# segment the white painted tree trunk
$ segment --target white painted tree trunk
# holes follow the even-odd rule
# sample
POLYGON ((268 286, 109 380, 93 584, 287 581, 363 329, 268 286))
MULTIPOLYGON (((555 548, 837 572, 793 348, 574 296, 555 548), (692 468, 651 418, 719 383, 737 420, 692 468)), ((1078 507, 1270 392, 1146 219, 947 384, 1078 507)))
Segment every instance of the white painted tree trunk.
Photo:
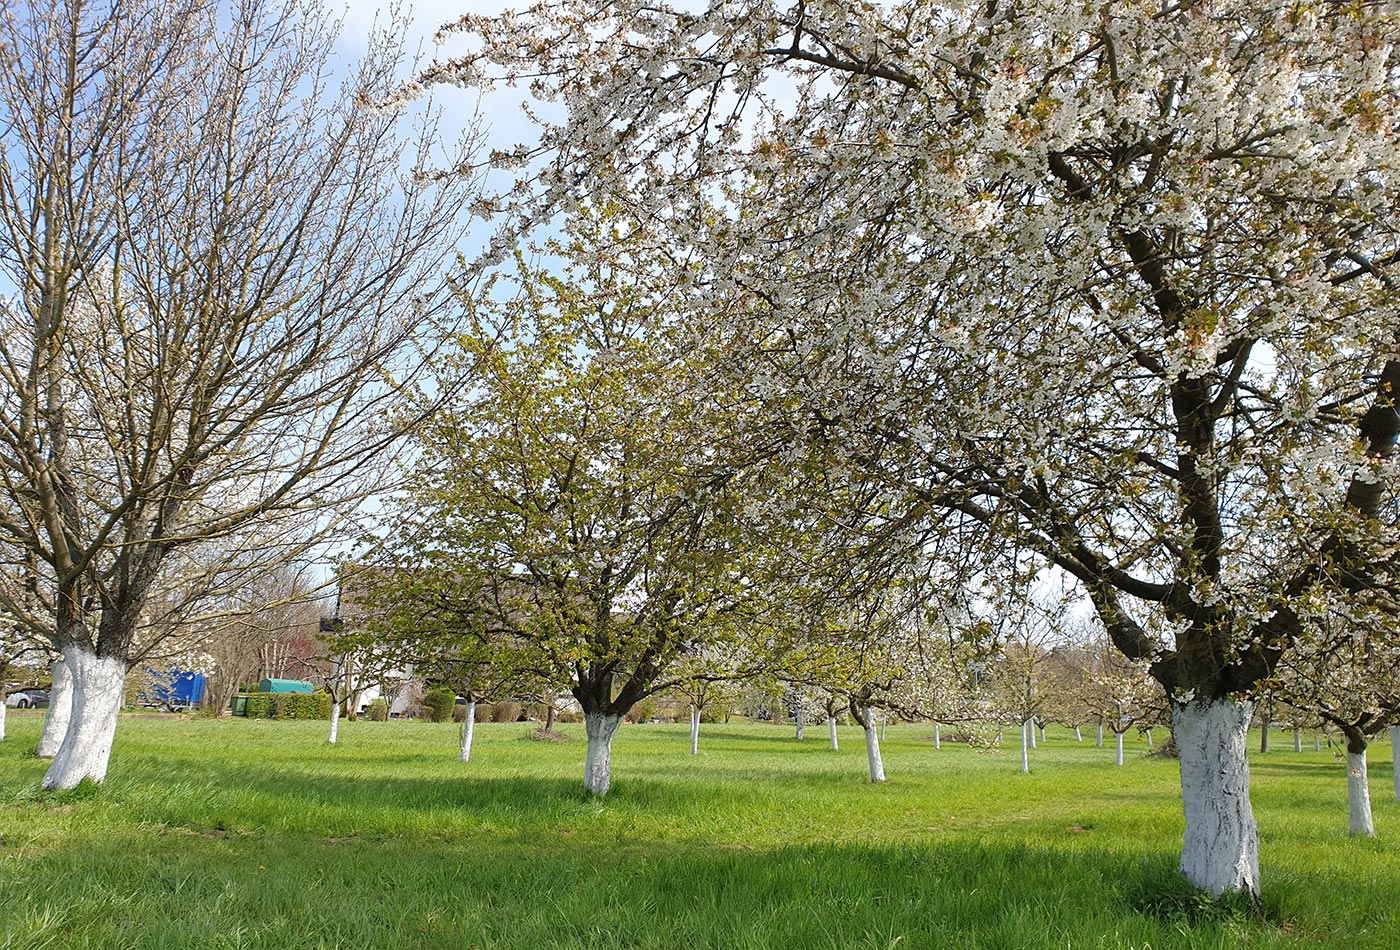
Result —
POLYGON ((1023 723, 1023 731, 1029 738, 1029 747, 1033 750, 1037 748, 1037 745, 1034 719, 1032 718, 1023 723))
POLYGON ((700 712, 695 705, 690 705, 690 750, 692 755, 698 755, 698 743, 700 723, 700 712))
POLYGON ((864 729, 870 775, 870 780, 874 783, 880 783, 886 781, 880 747, 880 743, 874 710, 866 710, 865 715, 866 722, 864 729))
POLYGON ((1041 723, 1038 724, 1039 734, 1039 742, 1044 745, 1045 739, 1045 724, 1041 723))
MULTIPOLYGON (((1317 736, 1314 737, 1314 751, 1319 753, 1321 746, 1321 739, 1317 736)), ((1397 800, 1400 801, 1400 786, 1397 786, 1397 800)))
POLYGON ((332 702, 331 707, 329 732, 327 742, 332 745, 336 744, 338 737, 338 729, 341 711, 341 707, 339 702, 332 702))
POLYGON ((52 684, 50 692, 50 703, 36 752, 39 758, 52 759, 57 752, 67 732, 71 716, 72 700, 72 675, 66 658, 55 662, 52 667, 52 684))
POLYGON ((1348 777, 1349 832, 1351 836, 1361 836, 1374 837, 1375 833, 1370 800, 1366 752, 1354 753, 1349 750, 1346 757, 1348 777))
POLYGON ((839 750, 837 730, 837 722, 835 717, 829 717, 827 721, 829 726, 830 748, 834 751, 839 750))
POLYGON ((1102 722, 1100 721, 1097 725, 1096 748, 1102 748, 1104 740, 1104 727, 1102 722))
POLYGON ((887 718, 881 717, 879 724, 879 738, 881 742, 885 741, 887 718))
POLYGON ((935 750, 941 750, 941 732, 939 723, 935 722, 934 725, 934 740, 935 750))
POLYGON ((1080 725, 1076 725, 1075 730, 1076 742, 1082 743, 1083 741, 1082 733, 1080 725))
POLYGON ((1400 803, 1400 725, 1391 727, 1390 734, 1392 755, 1394 796, 1396 801, 1400 803))
POLYGON ((805 717, 802 709, 799 706, 795 712, 796 732, 796 738, 799 742, 805 739, 805 717))
POLYGON ((1302 734, 1300 729, 1295 728, 1293 731, 1294 747, 1294 753, 1301 753, 1302 749, 1302 734))
POLYGON ((1022 722, 1021 727, 1021 773, 1029 773, 1029 759, 1028 754, 1030 741, 1028 737, 1030 730, 1027 722, 1022 722))
POLYGON ((2 688, 0 691, 0 741, 4 741, 6 734, 6 725, 7 707, 5 702, 6 696, 2 688))
POLYGON ((1115 732, 1116 746, 1116 765, 1120 767, 1124 765, 1124 734, 1121 732, 1115 732))
POLYGON ((1152 731, 1149 727, 1149 729, 1145 730, 1145 736, 1146 744, 1148 748, 1153 748, 1152 731))
POLYGON ((41 784, 44 789, 51 790, 73 788, 86 778, 100 783, 105 778, 123 693, 126 665, 117 657, 100 657, 87 648, 69 646, 65 652, 71 678, 71 706, 69 723, 63 739, 41 784))
POLYGON ((465 714, 459 754, 459 761, 469 763, 474 732, 476 701, 468 698, 465 708, 465 714))
POLYGON ((1247 701, 1215 700, 1172 705, 1179 758, 1185 831, 1180 869, 1190 883, 1216 896, 1230 890, 1259 895, 1258 833, 1250 802, 1247 747, 1253 704, 1247 701))
POLYGON ((602 796, 609 791, 611 780, 611 743, 622 721, 622 716, 596 713, 585 713, 585 727, 588 740, 584 777, 585 788, 595 795, 602 796))

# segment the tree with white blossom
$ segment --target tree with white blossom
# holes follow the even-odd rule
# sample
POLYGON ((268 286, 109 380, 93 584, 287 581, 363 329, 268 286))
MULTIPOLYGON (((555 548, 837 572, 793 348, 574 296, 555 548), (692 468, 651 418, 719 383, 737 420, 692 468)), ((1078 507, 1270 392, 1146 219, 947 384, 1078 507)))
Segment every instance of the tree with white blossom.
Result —
POLYGON ((819 433, 851 463, 883 476, 915 517, 959 517, 1011 538, 1078 580, 1119 652, 1146 665, 1170 695, 1186 824, 1180 869, 1206 891, 1258 893, 1258 838, 1244 750, 1253 690, 1331 601, 1345 602, 1390 583, 1394 526, 1381 510, 1395 477, 1400 320, 1390 272, 1400 260, 1400 127, 1400 12, 1390 5, 1284 5, 1227 0, 1143 6, 992 2, 965 6, 728 0, 686 10, 662 3, 559 1, 504 17, 466 16, 450 28, 473 38, 471 51, 433 66, 423 78, 490 88, 517 80, 565 111, 533 140, 493 158, 523 176, 496 204, 506 215, 501 242, 583 198, 626 202, 666 254, 705 267, 686 272, 685 285, 702 299, 746 298, 738 324, 709 328, 749 345, 735 369, 758 396, 803 409, 793 430, 819 433))

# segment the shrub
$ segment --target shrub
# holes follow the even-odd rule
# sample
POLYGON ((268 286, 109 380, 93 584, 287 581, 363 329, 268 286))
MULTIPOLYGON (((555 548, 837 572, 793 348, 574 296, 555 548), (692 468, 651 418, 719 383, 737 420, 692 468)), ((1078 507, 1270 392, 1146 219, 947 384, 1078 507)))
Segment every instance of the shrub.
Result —
POLYGON ((452 721, 456 723, 464 723, 466 718, 467 704, 454 704, 452 712, 452 721))
POLYGON ((629 711, 629 717, 633 722, 638 723, 647 722, 654 717, 656 709, 655 703, 650 699, 645 699, 633 705, 629 711))
POLYGON ((451 688, 440 686, 427 691, 423 699, 423 704, 426 718, 433 722, 447 722, 452 718, 456 694, 451 688))
POLYGON ((494 710, 494 705, 487 703, 478 703, 475 709, 474 716, 474 721, 478 723, 489 722, 493 720, 494 710))
POLYGON ((702 709, 700 718, 702 723, 712 724, 726 722, 729 720, 729 711, 727 706, 723 704, 713 703, 709 703, 702 709))
POLYGON ((579 723, 583 721, 583 713, 575 711, 563 711, 556 714, 556 723, 579 723))
POLYGON ((377 698, 369 704, 367 712, 368 718, 372 721, 380 722, 387 721, 389 717, 389 707, 387 701, 383 698, 377 698))
POLYGON ((246 710, 247 717, 251 719, 262 719, 273 718, 273 698, 271 694, 251 694, 247 697, 246 710))
POLYGON ((330 718, 332 703, 329 695, 325 693, 286 693, 273 696, 273 718, 292 720, 309 720, 330 718))
POLYGON ((495 704, 492 715, 492 721, 498 723, 516 722, 520 719, 521 707, 518 703, 508 701, 495 704))

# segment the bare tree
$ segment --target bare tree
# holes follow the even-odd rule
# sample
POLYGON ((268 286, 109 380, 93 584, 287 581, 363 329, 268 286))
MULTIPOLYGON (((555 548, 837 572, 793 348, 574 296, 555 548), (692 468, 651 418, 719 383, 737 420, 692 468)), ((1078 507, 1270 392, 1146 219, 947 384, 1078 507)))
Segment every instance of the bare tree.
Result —
MULTIPOLYGON (((103 5, 66 0, 11 9, 0 23, 0 142, 0 268, 17 294, 0 309, 0 533, 39 565, 45 604, 28 622, 48 625, 73 682, 71 721, 43 786, 61 788, 104 778, 126 671, 145 648, 136 635, 158 589, 195 589, 222 569, 185 555, 217 538, 229 556, 293 557, 354 508, 391 456, 404 422, 385 411, 418 370, 417 348, 442 299, 442 261, 458 240, 465 183, 434 184, 408 171, 394 111, 374 105, 393 87, 403 57, 387 31, 376 35, 354 77, 339 85, 328 67, 335 32, 314 0, 145 0, 103 5)), ((426 168, 431 129, 424 128, 412 164, 426 168)), ((0 606, 20 612, 27 604, 0 586, 0 606)))

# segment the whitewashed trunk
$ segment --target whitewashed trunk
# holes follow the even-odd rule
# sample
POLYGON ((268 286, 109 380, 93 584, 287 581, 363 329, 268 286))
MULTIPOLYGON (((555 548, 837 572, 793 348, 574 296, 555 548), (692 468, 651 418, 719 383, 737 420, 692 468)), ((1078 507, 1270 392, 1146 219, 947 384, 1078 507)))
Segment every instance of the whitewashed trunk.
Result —
POLYGON ((1185 831, 1180 869, 1190 883, 1217 896, 1229 890, 1259 895, 1258 832, 1250 801, 1247 747, 1253 703, 1220 699, 1172 706, 1179 757, 1185 831))
POLYGON ((866 723, 864 729, 870 776, 870 780, 874 783, 880 783, 886 781, 880 747, 880 743, 874 710, 867 710, 865 714, 866 723))
POLYGON ((1390 733, 1392 754, 1394 795, 1396 801, 1400 803, 1400 724, 1391 728, 1390 733))
POLYGON ((1046 728, 1044 724, 1039 724, 1038 728, 1039 730, 1039 742, 1044 745, 1045 739, 1045 728, 1046 728))
POLYGON ((622 721, 622 716, 596 713, 585 713, 585 727, 588 741, 584 777, 585 788, 595 795, 602 796, 609 791, 611 780, 611 743, 622 721))
POLYGON ((690 709, 690 750, 692 755, 698 755, 698 744, 700 724, 700 710, 691 704, 690 709))
POLYGON ((1030 741, 1028 737, 1029 730, 1027 722, 1022 722, 1021 727, 1021 773, 1029 773, 1029 760, 1028 753, 1030 741))
POLYGON ((883 716, 879 723, 879 738, 882 743, 885 740, 886 732, 885 733, 887 721, 883 716))
POLYGON ((1096 748, 1102 748, 1104 740, 1104 727, 1101 721, 1097 725, 1096 748))
POLYGON ((1035 724, 1033 719, 1028 719, 1023 725, 1023 731, 1028 738, 1029 742, 1029 747, 1033 750, 1037 748, 1035 724))
MULTIPOLYGON (((1314 751, 1319 753, 1321 746, 1321 741, 1319 737, 1315 736, 1314 741, 1314 751)), ((1400 785, 1397 785, 1397 801, 1400 801, 1400 785)))
POLYGON ((1153 748, 1152 731, 1149 727, 1149 729, 1145 730, 1145 734, 1146 746, 1149 748, 1153 748))
POLYGON ((805 717, 803 712, 800 708, 795 711, 796 735, 796 740, 801 741, 805 739, 805 717))
POLYGON ((52 684, 50 692, 50 703, 36 752, 39 758, 51 759, 55 756, 66 734, 71 715, 72 701, 72 675, 66 658, 55 662, 52 667, 52 684))
POLYGON ((6 696, 3 689, 0 689, 0 741, 4 740, 6 736, 6 725, 7 707, 5 702, 6 696))
POLYGON ((1116 744, 1116 765, 1120 767, 1124 765, 1124 734, 1120 732, 1115 732, 1116 744))
POLYGON ((837 730, 837 722, 835 717, 829 717, 827 721, 829 726, 830 748, 833 750, 839 750, 837 730))
POLYGON ((1293 730, 1294 748, 1294 753, 1302 753, 1302 735, 1301 730, 1296 728, 1293 730))
POLYGON ((331 707, 329 732, 327 742, 332 745, 336 744, 338 737, 338 729, 341 712, 341 707, 339 702, 332 702, 331 707))
POLYGON ((47 790, 73 788, 86 778, 100 783, 105 777, 123 695, 126 664, 117 657, 98 657, 92 650, 70 645, 65 652, 71 678, 71 706, 69 723, 63 739, 41 784, 47 790))
POLYGON ((941 750, 941 733, 939 724, 935 722, 934 725, 934 742, 935 750, 941 750))
POLYGON ((459 756, 459 761, 469 763, 474 732, 476 701, 473 698, 466 702, 459 756))
POLYGON ((1346 758, 1348 778, 1349 834, 1353 836, 1361 836, 1374 837, 1375 833, 1370 800, 1366 752, 1356 753, 1348 751, 1346 758))
POLYGON ((1082 743, 1083 739, 1080 725, 1075 725, 1075 732, 1076 742, 1082 743))

